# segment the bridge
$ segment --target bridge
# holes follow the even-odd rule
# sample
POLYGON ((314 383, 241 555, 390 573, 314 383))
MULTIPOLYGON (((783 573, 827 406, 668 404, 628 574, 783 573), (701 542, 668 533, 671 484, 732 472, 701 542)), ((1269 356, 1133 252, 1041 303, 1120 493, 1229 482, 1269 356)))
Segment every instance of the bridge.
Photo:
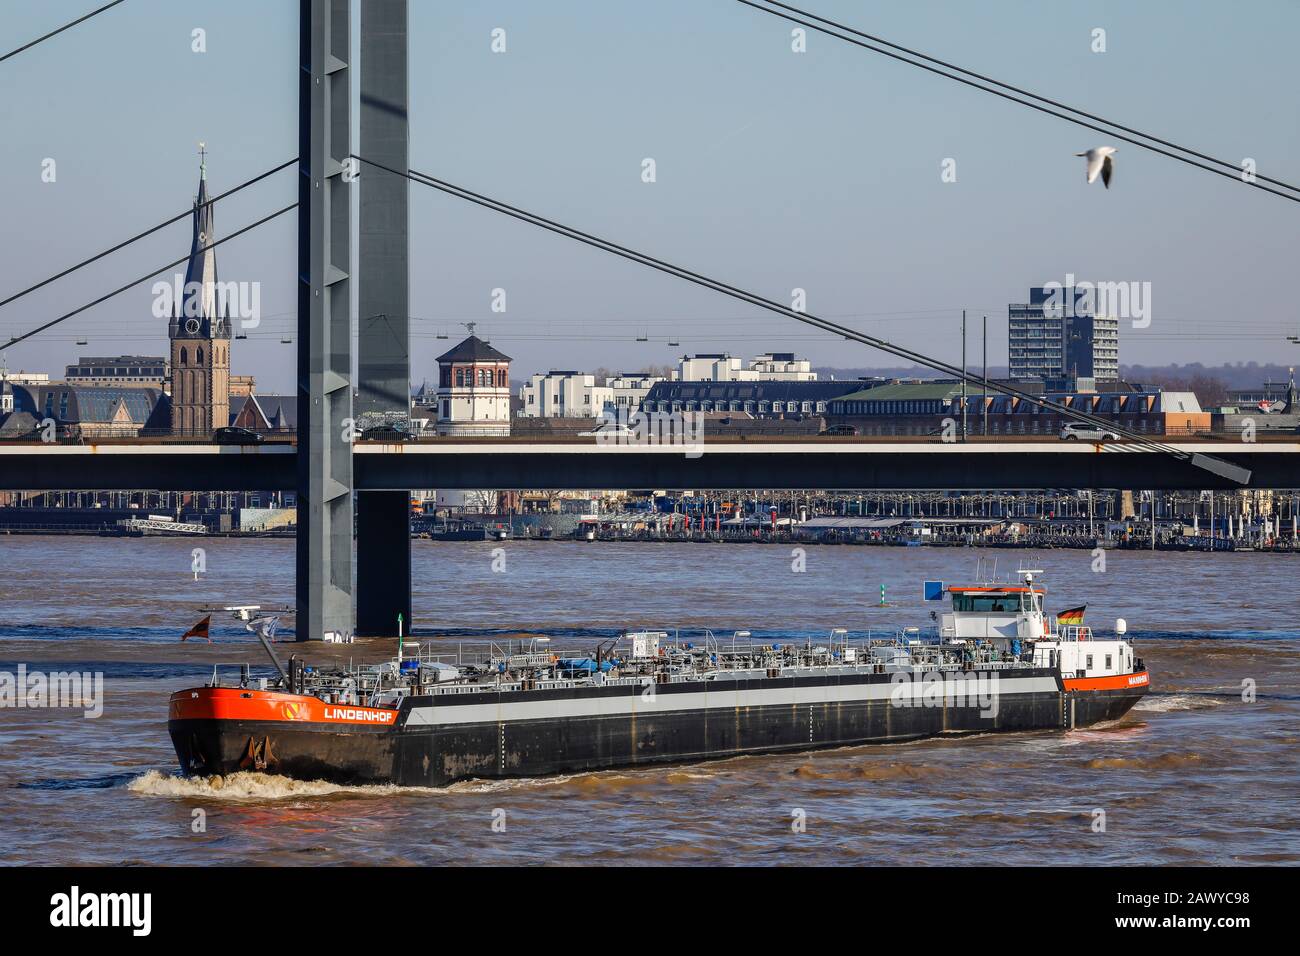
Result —
MULTIPOLYGON (((1050 487, 1176 490, 1231 490, 1244 488, 1290 488, 1300 484, 1300 438, 1291 436, 1249 443, 1199 440, 1169 442, 1157 450, 1141 443, 1091 443, 976 438, 964 443, 919 439, 821 438, 765 440, 707 439, 691 452, 674 445, 599 445, 594 438, 544 441, 464 438, 395 443, 357 442, 349 457, 356 491, 401 493, 404 515, 409 488, 619 489, 634 488, 715 490, 758 487, 768 489, 1034 489, 1050 487), (1246 484, 1196 465, 1197 455, 1211 456, 1249 471, 1246 484)), ((48 489, 53 490, 298 490, 298 447, 290 441, 245 446, 170 442, 77 444, 0 443, 0 490, 48 489)))

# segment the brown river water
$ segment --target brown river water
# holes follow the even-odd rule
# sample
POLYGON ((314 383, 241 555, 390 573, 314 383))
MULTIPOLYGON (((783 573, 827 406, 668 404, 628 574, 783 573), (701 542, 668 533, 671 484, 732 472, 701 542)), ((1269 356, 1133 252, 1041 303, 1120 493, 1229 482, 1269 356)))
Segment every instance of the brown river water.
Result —
MULTIPOLYGON (((178 778, 166 725, 168 694, 204 682, 214 663, 265 663, 259 647, 235 624, 214 616, 213 645, 177 642, 204 603, 292 603, 294 543, 285 540, 40 538, 0 536, 0 672, 78 670, 104 673, 103 715, 88 719, 80 708, 0 708, 0 862, 11 864, 897 864, 1252 864, 1300 862, 1300 627, 1295 584, 1300 558, 1280 555, 1109 552, 1102 571, 1088 552, 808 546, 801 573, 789 546, 554 542, 413 543, 416 638, 450 648, 459 641, 527 632, 553 635, 559 646, 586 647, 627 627, 751 629, 756 638, 822 636, 832 627, 880 631, 929 622, 920 582, 975 583, 977 557, 1001 578, 1021 565, 1044 570, 1050 611, 1087 602, 1089 624, 1104 632, 1121 616, 1152 674, 1152 693, 1121 721, 1088 730, 970 737, 509 782, 468 782, 443 790, 335 786, 237 774, 220 786, 178 778), (195 582, 190 551, 205 548, 206 572, 195 582), (1254 700, 1243 700, 1243 682, 1254 682, 1254 700)), ((378 660, 392 653, 393 641, 305 646, 309 662, 330 654, 378 660)))

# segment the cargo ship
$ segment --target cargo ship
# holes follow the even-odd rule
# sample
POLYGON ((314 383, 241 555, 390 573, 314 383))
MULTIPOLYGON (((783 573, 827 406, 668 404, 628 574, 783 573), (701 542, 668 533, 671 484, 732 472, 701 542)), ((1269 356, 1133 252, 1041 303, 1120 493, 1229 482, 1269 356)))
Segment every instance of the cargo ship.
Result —
POLYGON ((184 775, 211 775, 250 771, 341 783, 439 787, 463 780, 527 777, 922 739, 936 736, 1073 729, 1120 718, 1149 690, 1149 675, 1117 619, 1114 637, 1100 638, 1081 622, 1083 612, 1048 616, 1037 571, 1023 571, 1014 582, 954 588, 928 582, 927 600, 951 599, 951 609, 932 613, 932 626, 853 638, 840 628, 816 641, 760 642, 747 632, 685 639, 665 631, 631 631, 592 650, 557 652, 546 638, 490 648, 477 657, 438 655, 426 644, 402 644, 394 661, 327 671, 312 669, 295 655, 284 668, 267 643, 278 677, 254 678, 246 664, 228 684, 217 673, 208 684, 178 692, 170 700, 169 731, 184 775))

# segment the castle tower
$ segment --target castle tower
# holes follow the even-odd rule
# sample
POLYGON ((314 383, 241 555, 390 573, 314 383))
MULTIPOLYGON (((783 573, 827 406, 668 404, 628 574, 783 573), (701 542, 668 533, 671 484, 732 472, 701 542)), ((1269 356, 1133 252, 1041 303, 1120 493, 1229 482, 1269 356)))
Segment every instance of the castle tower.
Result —
POLYGON ((510 413, 509 364, 511 359, 473 334, 473 323, 469 323, 469 336, 455 347, 437 358, 439 368, 437 432, 441 435, 475 435, 508 436, 510 432, 510 413))
POLYGON ((213 207, 208 198, 206 182, 206 152, 201 145, 201 156, 199 192, 194 204, 192 245, 183 294, 169 325, 170 353, 170 387, 173 431, 196 435, 206 434, 229 423, 229 352, 231 333, 228 301, 222 315, 214 248, 209 248, 215 237, 213 207))

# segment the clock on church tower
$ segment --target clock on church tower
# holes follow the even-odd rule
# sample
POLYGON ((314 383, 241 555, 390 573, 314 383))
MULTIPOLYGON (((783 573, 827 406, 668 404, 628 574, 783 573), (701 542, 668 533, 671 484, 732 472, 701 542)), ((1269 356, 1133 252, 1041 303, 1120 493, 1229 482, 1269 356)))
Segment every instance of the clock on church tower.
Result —
POLYGON ((170 354, 170 391, 173 432, 195 435, 209 435, 214 429, 229 425, 229 354, 231 327, 228 302, 221 310, 215 251, 211 246, 214 236, 213 204, 209 201, 206 183, 206 151, 201 149, 200 183, 193 214, 193 240, 185 277, 184 291, 169 324, 170 354))

